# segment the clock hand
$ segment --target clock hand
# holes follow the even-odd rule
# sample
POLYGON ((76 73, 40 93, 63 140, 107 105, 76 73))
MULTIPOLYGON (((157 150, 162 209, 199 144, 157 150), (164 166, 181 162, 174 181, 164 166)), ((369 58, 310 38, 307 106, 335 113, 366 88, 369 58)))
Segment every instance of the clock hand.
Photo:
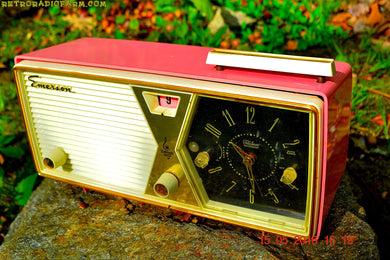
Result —
POLYGON ((263 195, 262 191, 256 180, 254 177, 252 166, 255 162, 255 156, 251 154, 249 154, 243 158, 243 162, 246 167, 249 177, 253 191, 255 192, 255 185, 254 185, 255 183, 257 187, 262 197, 263 195))
POLYGON ((246 166, 248 173, 251 177, 250 178, 252 188, 255 192, 255 189, 254 184, 256 184, 256 186, 259 191, 261 196, 263 196, 262 190, 261 189, 258 183, 254 177, 253 173, 252 166, 246 166))
POLYGON ((253 192, 255 193, 255 183, 262 197, 263 195, 261 189, 258 184, 254 177, 253 173, 252 166, 255 162, 255 157, 254 155, 245 153, 242 148, 241 148, 233 142, 229 141, 229 144, 231 144, 236 152, 243 158, 243 163, 246 167, 249 179, 250 180, 253 192))
POLYGON ((230 141, 229 144, 231 144, 236 152, 244 159, 245 155, 246 156, 248 155, 242 150, 244 149, 242 149, 237 145, 230 141))
POLYGON ((252 188, 254 194, 255 192, 255 182, 251 166, 247 165, 246 166, 247 171, 249 178, 252 188))

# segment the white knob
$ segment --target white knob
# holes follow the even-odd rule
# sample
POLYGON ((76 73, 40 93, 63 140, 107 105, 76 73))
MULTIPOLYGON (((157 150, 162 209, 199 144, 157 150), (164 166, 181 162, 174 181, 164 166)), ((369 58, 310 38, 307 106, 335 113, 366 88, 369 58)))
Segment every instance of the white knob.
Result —
POLYGON ((68 156, 67 155, 62 148, 56 147, 55 148, 45 155, 44 158, 43 162, 45 166, 49 169, 55 169, 63 165, 66 161, 68 156))
POLYGON ((184 175, 183 171, 180 165, 181 164, 175 164, 163 173, 154 185, 153 187, 155 194, 159 196, 164 198, 168 197, 171 193, 177 189, 184 175))

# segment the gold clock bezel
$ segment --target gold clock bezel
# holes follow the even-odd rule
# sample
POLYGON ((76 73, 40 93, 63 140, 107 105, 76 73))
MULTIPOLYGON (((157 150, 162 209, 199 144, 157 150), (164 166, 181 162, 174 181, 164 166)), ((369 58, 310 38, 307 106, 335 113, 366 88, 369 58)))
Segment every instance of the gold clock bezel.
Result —
POLYGON ((318 105, 319 97, 307 96, 312 104, 298 104, 293 101, 295 95, 292 95, 292 101, 281 101, 276 104, 271 102, 267 97, 249 97, 246 99, 231 97, 223 97, 206 94, 199 94, 193 96, 193 103, 189 109, 189 113, 183 128, 177 145, 178 157, 187 175, 189 181, 197 193, 200 205, 204 209, 222 215, 228 218, 273 227, 277 229, 292 229, 303 234, 310 232, 312 215, 315 214, 316 203, 315 199, 319 196, 313 196, 318 185, 315 181, 319 179, 319 159, 317 145, 320 139, 321 108, 318 105), (286 109, 309 114, 309 142, 308 161, 306 205, 305 215, 304 220, 262 211, 260 215, 258 210, 250 209, 216 201, 210 199, 202 183, 202 179, 199 175, 188 150, 186 143, 194 117, 198 107, 199 101, 201 97, 205 97, 256 105, 262 105, 275 108, 286 109))

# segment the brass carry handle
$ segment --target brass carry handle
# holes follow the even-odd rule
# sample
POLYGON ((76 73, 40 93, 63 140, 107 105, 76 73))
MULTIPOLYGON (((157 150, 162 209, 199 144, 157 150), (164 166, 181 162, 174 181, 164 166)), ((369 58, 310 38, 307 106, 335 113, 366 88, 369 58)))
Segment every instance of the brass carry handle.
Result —
POLYGON ((219 69, 222 66, 234 67, 252 69, 281 72, 302 74, 307 75, 312 75, 322 77, 330 77, 334 76, 336 72, 334 60, 333 59, 308 57, 288 55, 272 54, 256 52, 221 49, 214 49, 208 53, 206 64, 216 65, 219 69))

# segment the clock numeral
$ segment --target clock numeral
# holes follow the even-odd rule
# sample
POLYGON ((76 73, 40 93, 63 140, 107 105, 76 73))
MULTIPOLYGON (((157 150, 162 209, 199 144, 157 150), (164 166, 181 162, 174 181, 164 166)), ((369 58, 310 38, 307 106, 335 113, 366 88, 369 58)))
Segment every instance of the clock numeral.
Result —
POLYGON ((205 130, 213 135, 217 138, 219 138, 221 134, 221 131, 220 131, 212 125, 208 123, 207 122, 205 129, 205 130))
POLYGON ((270 196, 274 198, 273 199, 274 203, 278 204, 279 202, 279 200, 276 195, 270 187, 268 190, 268 194, 267 192, 266 196, 268 195, 272 195, 270 196))
POLYGON ((211 174, 221 171, 222 171, 222 167, 221 166, 217 166, 219 167, 212 168, 207 171, 211 174))
POLYGON ((268 131, 269 132, 271 132, 277 123, 278 123, 279 119, 280 118, 276 118, 274 121, 273 125, 272 125, 268 131))
POLYGON ((235 125, 235 123, 231 116, 230 115, 227 109, 226 109, 222 111, 222 115, 224 116, 227 121, 230 127, 231 126, 235 125))
POLYGON ((246 123, 249 124, 255 124, 254 115, 255 117, 255 108, 253 107, 246 107, 247 119, 246 123))
POLYGON ((286 154, 294 156, 296 156, 296 152, 291 150, 287 150, 286 154))
POLYGON ((235 181, 234 181, 232 181, 233 184, 225 191, 228 192, 237 184, 235 181))
POLYGON ((255 193, 253 189, 250 189, 249 194, 249 202, 252 204, 254 204, 254 193, 255 193))
POLYGON ((289 143, 284 143, 282 144, 283 148, 288 148, 286 147, 291 146, 296 145, 300 143, 300 140, 299 139, 295 139, 293 142, 289 143))

